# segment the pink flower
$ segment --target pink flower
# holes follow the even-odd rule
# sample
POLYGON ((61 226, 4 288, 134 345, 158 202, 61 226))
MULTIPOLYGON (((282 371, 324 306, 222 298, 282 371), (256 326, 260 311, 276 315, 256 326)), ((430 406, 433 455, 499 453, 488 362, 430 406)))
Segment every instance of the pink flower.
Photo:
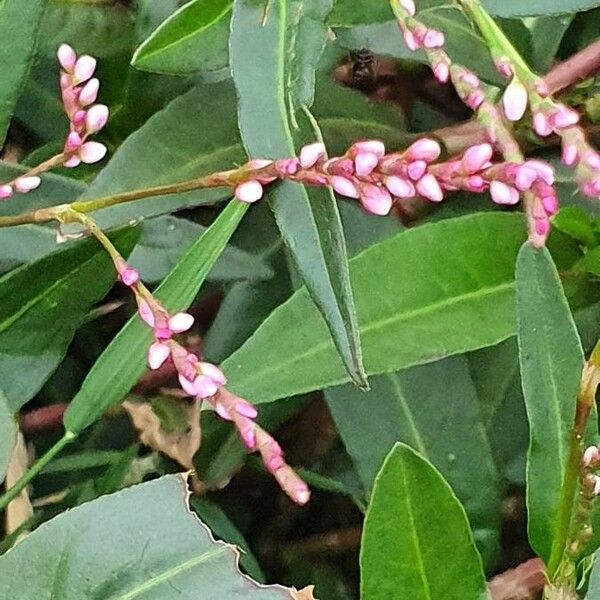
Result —
POLYGON ((444 83, 448 82, 450 73, 448 64, 444 61, 439 61, 434 65, 433 69, 433 73, 435 77, 439 82, 444 83))
POLYGON ((24 176, 17 178, 14 182, 14 188, 17 192, 22 193, 26 193, 32 190, 37 188, 41 183, 40 177, 36 176, 24 176))
POLYGON ((548 120, 543 112, 539 111, 534 111, 533 116, 533 129, 538 135, 542 137, 546 137, 552 133, 552 128, 548 120))
POLYGON ((416 184, 416 191, 422 196, 434 202, 439 202, 443 200, 443 192, 436 178, 431 174, 425 174, 416 184))
POLYGON ((331 177, 331 185, 336 192, 341 195, 352 198, 358 198, 359 196, 358 190, 354 183, 348 178, 336 175, 336 176, 331 177))
POLYGON ((86 106, 92 104, 96 99, 98 94, 99 88, 99 80, 96 78, 91 78, 85 85, 81 90, 78 100, 81 106, 86 106))
POLYGON ((428 162, 434 161, 440 156, 441 150, 439 143, 432 139, 426 138, 422 138, 413 143, 407 150, 406 154, 410 160, 422 160, 428 162))
POLYGON ((513 205, 519 203, 519 194, 516 189, 500 181, 493 181, 490 185, 490 191, 493 201, 502 205, 513 205))
POLYGON ((415 197, 415 189, 412 183, 408 180, 394 175, 384 178, 384 183, 390 192, 395 196, 402 198, 415 197))
POLYGON ((407 173, 410 178, 414 181, 418 180, 425 174, 427 167, 427 163, 421 159, 416 161, 412 162, 408 165, 407 169, 407 173))
POLYGON ((420 45, 413 33, 410 30, 406 29, 403 33, 404 40, 407 47, 413 52, 419 49, 420 45))
POLYGON ((237 185, 234 192, 236 198, 242 202, 251 203, 258 201, 263 195, 263 188, 260 182, 256 180, 251 180, 244 182, 237 185))
MULTIPOLYGON (((222 371, 215 365, 211 363, 207 362, 199 362, 198 367, 202 375, 207 376, 220 386, 226 384, 226 378, 222 371)), ((240 413, 251 418, 256 417, 256 411, 254 407, 245 401, 240 401, 252 409, 254 415, 250 417, 250 415, 243 412, 240 413)))
POLYGON ((485 99, 485 95, 483 91, 479 89, 477 89, 468 94, 465 102, 469 108, 473 110, 477 110, 482 103, 483 103, 485 99))
POLYGON ((168 358, 170 354, 170 350, 169 345, 163 342, 157 341, 150 346, 148 353, 148 363, 151 369, 155 370, 161 367, 168 358))
POLYGON ((365 141, 360 141, 353 144, 350 151, 353 156, 361 152, 374 154, 378 158, 382 158, 385 154, 385 145, 379 140, 363 140, 365 141))
POLYGON ((96 61, 92 56, 84 55, 77 59, 73 69, 73 84, 77 85, 86 81, 92 77, 96 67, 96 61))
POLYGON ((514 73, 512 66, 509 59, 505 57, 503 57, 496 60, 495 63, 496 68, 501 75, 508 79, 512 77, 514 73))
POLYGON ((78 156, 83 163, 90 164, 97 162, 103 159, 107 151, 106 145, 98 142, 90 141, 85 143, 78 149, 78 156))
POLYGON ((392 197, 386 188, 370 183, 364 183, 360 189, 360 199, 361 203, 367 212, 377 215, 386 215, 390 212, 392 205, 392 197))
POLYGON ((67 44, 61 44, 58 49, 57 54, 58 59, 61 66, 65 71, 70 72, 72 71, 74 67, 77 60, 77 56, 73 48, 67 44))
POLYGON ((86 124, 86 130, 89 135, 97 132, 102 129, 107 122, 109 114, 108 107, 101 104, 96 104, 88 109, 85 122, 86 124))
POLYGON ((13 189, 11 185, 6 184, 4 185, 0 185, 0 199, 6 199, 12 196, 13 194, 13 189))
POLYGON ((534 159, 530 159, 525 162, 524 165, 535 170, 539 178, 541 178, 545 183, 549 185, 553 185, 555 178, 554 171, 552 167, 547 163, 543 161, 534 159))
POLYGON ((370 152, 366 152, 360 151, 356 156, 354 160, 355 172, 359 177, 363 177, 370 174, 379 163, 379 157, 375 154, 370 152))
POLYGON ((525 112, 528 102, 528 94, 526 89, 517 77, 513 77, 510 83, 507 87, 502 97, 503 106, 506 117, 511 121, 517 121, 521 119, 525 112))
POLYGON ((439 48, 443 46, 445 42, 445 37, 443 33, 439 31, 433 29, 429 29, 425 35, 423 39, 423 44, 427 49, 439 48))
POLYGON ((123 284, 130 287, 136 284, 139 280, 139 272, 135 269, 126 265, 125 265, 123 269, 119 272, 119 278, 123 284))
POLYGON ((579 114, 574 110, 562 104, 557 104, 555 110, 550 117, 550 125, 556 130, 563 129, 578 123, 579 119, 579 114))
POLYGON ((578 150, 576 145, 568 142, 563 142, 561 156, 561 160, 565 165, 570 166, 574 165, 577 161, 578 157, 578 150))
POLYGON ((192 382, 181 374, 179 374, 178 378, 181 386, 184 391, 191 396, 202 399, 210 397, 215 395, 219 388, 219 386, 210 378, 203 375, 198 375, 192 382))
POLYGON ((400 0, 400 4, 404 9, 410 16, 414 16, 416 12, 416 8, 413 0, 400 0))
POLYGON ((590 446, 583 452, 582 462, 585 467, 589 467, 592 463, 600 461, 600 453, 597 446, 590 446))
POLYGON ((169 328, 172 333, 181 333, 190 329, 194 322, 194 317, 188 313, 184 312, 178 312, 169 318, 168 323, 169 328))
POLYGON ((299 159, 300 161, 300 165, 305 169, 312 167, 322 158, 326 157, 326 149, 323 143, 317 142, 312 144, 306 145, 301 148, 299 159))
POLYGON ((481 169, 485 164, 489 162, 493 154, 493 147, 489 144, 485 143, 483 144, 475 145, 468 148, 464 153, 462 159, 462 165, 465 171, 470 174, 475 173, 481 169))

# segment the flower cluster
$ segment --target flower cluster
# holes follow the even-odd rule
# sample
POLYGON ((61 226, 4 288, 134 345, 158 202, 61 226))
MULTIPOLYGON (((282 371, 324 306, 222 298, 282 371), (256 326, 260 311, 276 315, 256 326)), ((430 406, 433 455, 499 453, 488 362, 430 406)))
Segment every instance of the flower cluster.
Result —
POLYGON ((241 201, 254 202, 263 196, 263 185, 277 178, 288 179, 310 185, 330 185, 340 195, 359 200, 366 211, 378 215, 388 215, 394 202, 418 196, 434 202, 442 201, 446 192, 461 190, 478 193, 489 191, 494 202, 501 205, 513 205, 518 203, 523 192, 531 191, 541 199, 540 210, 536 217, 536 230, 539 235, 546 235, 549 229, 549 218, 558 210, 558 199, 553 187, 554 171, 550 165, 540 160, 528 160, 521 164, 509 162, 492 163, 493 147, 487 143, 471 146, 461 156, 442 162, 436 162, 441 153, 441 146, 433 139, 423 137, 401 152, 387 154, 383 142, 376 140, 365 140, 353 144, 344 156, 328 159, 323 143, 315 143, 302 147, 299 157, 272 161, 251 161, 247 167, 258 169, 248 180, 235 186, 235 195, 241 201))
POLYGON ((99 80, 92 77, 96 68, 96 61, 93 57, 86 55, 78 57, 74 50, 66 44, 62 44, 59 48, 57 54, 59 62, 61 66, 60 85, 64 110, 69 118, 70 130, 66 140, 63 152, 65 158, 63 163, 65 167, 75 167, 82 163, 94 163, 100 160, 105 156, 107 149, 102 143, 91 141, 86 141, 89 136, 96 133, 102 129, 108 120, 108 108, 101 104, 95 104, 99 88, 99 80))
POLYGON ((168 361, 172 362, 178 374, 178 378, 183 394, 200 401, 207 400, 221 418, 233 422, 246 448, 260 453, 266 468, 275 478, 283 490, 295 502, 301 506, 310 499, 310 490, 304 482, 284 460, 282 449, 276 441, 254 421, 258 414, 256 408, 247 401, 233 394, 224 387, 226 383, 225 375, 216 365, 201 360, 172 337, 193 327, 194 319, 189 313, 181 312, 171 315, 166 310, 148 291, 140 281, 138 272, 132 268, 120 257, 114 257, 115 265, 121 282, 129 287, 135 295, 138 307, 139 316, 154 332, 154 341, 149 348, 147 358, 149 367, 155 371, 168 361))

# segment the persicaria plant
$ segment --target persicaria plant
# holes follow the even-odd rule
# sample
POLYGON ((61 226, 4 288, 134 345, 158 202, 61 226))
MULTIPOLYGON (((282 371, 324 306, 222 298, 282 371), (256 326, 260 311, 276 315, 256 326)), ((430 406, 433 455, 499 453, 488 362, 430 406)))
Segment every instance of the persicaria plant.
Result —
POLYGON ((0 3, 0 143, 0 462, 3 535, 0 550, 1 599, 218 598, 497 600, 600 600, 600 442, 596 396, 600 375, 600 154, 598 150, 600 111, 600 6, 593 0, 417 1, 199 0, 172 3, 8 0, 0 3))

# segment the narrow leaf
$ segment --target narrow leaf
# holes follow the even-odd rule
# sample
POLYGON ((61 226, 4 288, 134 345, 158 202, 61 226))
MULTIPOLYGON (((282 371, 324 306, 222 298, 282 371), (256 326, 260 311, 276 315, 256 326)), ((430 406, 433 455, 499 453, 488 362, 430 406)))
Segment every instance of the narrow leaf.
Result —
MULTIPOLYGON (((4 392, 11 408, 14 412, 34 396, 61 361, 74 334, 82 319, 94 303, 102 298, 114 283, 116 278, 114 268, 108 256, 95 239, 89 239, 81 243, 71 244, 31 264, 16 269, 0 279, 0 377, 4 392)), ((130 229, 111 236, 123 254, 128 254, 135 243, 138 233, 130 229)))
MULTIPOLYGON (((306 111, 299 106, 312 102, 313 88, 312 76, 325 39, 326 29, 323 24, 315 30, 312 26, 320 22, 313 17, 315 13, 323 19, 327 12, 308 0, 276 0, 265 5, 248 0, 240 0, 234 5, 230 43, 230 61, 239 98, 238 115, 242 139, 249 155, 254 158, 282 158, 296 155, 296 143, 320 138, 314 120, 308 125, 306 111), (261 57, 260 70, 256 64, 256 57, 261 57), (297 31, 304 45, 297 44, 297 31), (289 77, 289 70, 296 73, 296 77, 289 77)), ((324 317, 346 369, 354 381, 366 386, 358 329, 348 271, 347 256, 341 221, 334 197, 329 189, 308 188, 292 182, 284 182, 276 187, 270 196, 272 207, 279 227, 312 298, 324 317)))
MULTIPOLYGON (((365 355, 365 366, 369 375, 391 372, 414 365, 427 363, 455 354, 494 344, 515 334, 514 305, 514 263, 524 235, 521 217, 517 215, 482 213, 429 224, 405 231, 368 249, 350 261, 352 279, 365 355)), ((348 377, 328 335, 327 328, 305 289, 301 289, 269 316, 249 340, 223 364, 233 391, 257 403, 264 402, 348 382, 348 377), (280 331, 294 332, 282 337, 280 331)))
POLYGON ((13 413, 4 394, 0 390, 0 484, 4 482, 9 462, 13 449, 16 440, 17 428, 13 413))
POLYGON ((397 440, 406 443, 435 465, 450 484, 466 510, 470 523, 483 554, 492 561, 499 542, 499 484, 489 442, 481 420, 476 392, 464 357, 453 357, 438 362, 371 378, 371 391, 364 393, 349 385, 327 391, 326 396, 331 412, 346 448, 356 466, 365 490, 370 494, 376 476, 386 455, 397 440))
MULTIPOLYGON (((66 430, 77 433, 97 420, 110 405, 121 400, 133 386, 146 369, 146 355, 153 333, 135 314, 102 354, 84 381, 82 387, 69 406, 64 418, 66 430)), ((221 254, 249 206, 233 200, 223 211, 210 227, 196 242, 156 290, 156 296, 168 310, 173 312, 186 309, 193 300, 215 262, 221 254)))
POLYGON ((0 4, 0 37, 3 41, 0 45, 0 147, 3 146, 10 121, 22 87, 27 78, 28 72, 34 57, 38 29, 48 0, 28 0, 24 3, 20 0, 3 0, 0 4))
POLYGON ((488 598, 481 560, 475 547, 464 510, 448 484, 433 466, 408 446, 397 443, 387 457, 376 479, 372 498, 365 520, 360 558, 361 570, 361 597, 365 600, 382 600, 390 598, 410 598, 414 600, 483 600, 488 598))
MULTIPOLYGON (((532 547, 547 564, 552 552, 561 552, 564 548, 564 528, 568 528, 570 516, 559 510, 562 484, 565 478, 569 449, 570 431, 574 421, 576 399, 579 389, 584 357, 577 331, 564 294, 556 268, 547 249, 536 249, 526 242, 519 252, 516 271, 518 334, 521 376, 530 429, 530 442, 527 467, 528 534, 532 547), (562 546, 553 550, 553 543, 562 546)), ((562 501, 573 502, 573 498, 562 501)))
POLYGON ((198 597, 199 591, 203 600, 219 600, 236 597, 265 600, 293 599, 292 590, 278 586, 260 586, 250 579, 242 576, 237 567, 238 553, 234 547, 214 540, 207 529, 189 509, 187 485, 181 476, 167 476, 93 501, 62 514, 43 525, 0 559, 0 597, 36 600, 42 598, 59 598, 63 600, 80 600, 84 598, 112 598, 120 600, 151 598, 198 597))
POLYGON ((202 71, 218 70, 226 67, 228 63, 228 49, 227 44, 229 29, 230 11, 233 0, 192 0, 171 15, 138 47, 132 58, 132 66, 142 70, 179 75, 202 71))

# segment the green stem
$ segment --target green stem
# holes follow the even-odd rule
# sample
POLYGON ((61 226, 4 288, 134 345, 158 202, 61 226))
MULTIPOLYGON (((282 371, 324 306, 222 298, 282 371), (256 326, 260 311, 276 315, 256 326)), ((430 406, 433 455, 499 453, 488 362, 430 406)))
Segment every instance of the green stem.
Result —
POLYGON ((10 502, 18 496, 22 491, 33 479, 37 475, 42 471, 47 464, 69 444, 77 435, 67 430, 62 437, 43 455, 34 463, 30 467, 17 482, 0 497, 0 510, 4 510, 10 502))

